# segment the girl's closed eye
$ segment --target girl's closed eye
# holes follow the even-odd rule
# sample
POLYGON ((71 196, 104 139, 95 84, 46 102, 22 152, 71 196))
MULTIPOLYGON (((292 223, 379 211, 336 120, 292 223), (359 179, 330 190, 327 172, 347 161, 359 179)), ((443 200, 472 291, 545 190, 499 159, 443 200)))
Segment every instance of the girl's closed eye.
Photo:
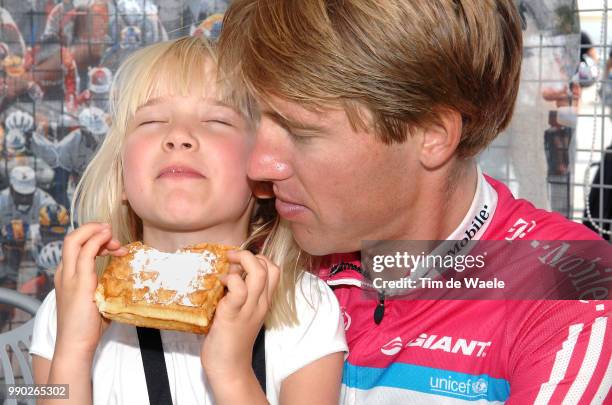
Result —
POLYGON ((155 105, 145 105, 138 109, 132 119, 135 128, 143 126, 151 125, 156 124, 163 124, 168 123, 170 118, 167 112, 167 106, 155 105))
POLYGON ((221 118, 208 118, 203 120, 202 121, 202 122, 208 124, 210 123, 215 124, 219 124, 233 127, 234 125, 230 120, 221 118))
POLYGON ((165 124, 169 122, 169 118, 158 114, 150 114, 137 114, 134 118, 134 123, 136 128, 156 125, 165 124))
POLYGON ((204 125, 216 125, 234 128, 238 128, 241 127, 242 117, 240 116, 230 108, 223 106, 215 105, 213 106, 207 105, 199 111, 199 116, 200 122, 204 125))
POLYGON ((140 122, 139 122, 137 126, 142 126, 152 124, 160 124, 165 123, 165 121, 157 120, 144 120, 140 122))

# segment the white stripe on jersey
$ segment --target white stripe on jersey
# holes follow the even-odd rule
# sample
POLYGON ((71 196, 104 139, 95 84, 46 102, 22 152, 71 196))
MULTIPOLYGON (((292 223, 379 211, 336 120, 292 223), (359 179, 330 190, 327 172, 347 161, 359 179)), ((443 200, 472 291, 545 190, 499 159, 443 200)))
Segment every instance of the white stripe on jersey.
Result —
POLYGON ((563 342, 562 347, 557 353, 556 356, 549 380, 541 385, 540 390, 536 399, 533 405, 544 405, 548 404, 559 382, 564 378, 574 349, 579 335, 583 328, 583 324, 573 324, 569 328, 568 338, 563 342))
POLYGON ((346 405, 378 404, 391 405, 421 405, 425 404, 446 405, 504 405, 499 401, 488 401, 487 399, 473 400, 467 400, 456 398, 447 397, 435 394, 409 390, 399 388, 378 386, 367 390, 363 390, 354 388, 349 388, 343 385, 339 405, 346 405))
POLYGON ((596 318, 592 326, 586 353, 578 373, 564 399, 562 405, 567 405, 579 403, 592 377, 600 358, 604 341, 607 321, 607 317, 596 318))
POLYGON ((327 283, 329 286, 346 285, 350 285, 355 286, 361 288, 362 284, 363 283, 359 280, 351 278, 343 278, 345 279, 340 279, 328 280, 327 283))
POLYGON ((597 391, 592 401, 592 405, 598 405, 603 404, 603 402, 610 393, 610 389, 612 388, 612 354, 610 360, 608 364, 607 369, 603 377, 602 382, 597 391))

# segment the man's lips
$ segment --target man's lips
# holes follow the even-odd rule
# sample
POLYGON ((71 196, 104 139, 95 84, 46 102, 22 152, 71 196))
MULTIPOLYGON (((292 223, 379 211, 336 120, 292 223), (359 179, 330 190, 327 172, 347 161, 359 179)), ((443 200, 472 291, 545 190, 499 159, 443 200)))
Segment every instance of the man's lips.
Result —
POLYGON ((206 177, 198 171, 188 166, 183 166, 174 165, 163 168, 158 175, 157 178, 203 178, 206 177))
POLYGON ((304 214, 307 210, 307 207, 303 205, 287 200, 285 200, 281 197, 277 196, 275 202, 275 207, 280 216, 287 219, 294 219, 300 215, 304 214))

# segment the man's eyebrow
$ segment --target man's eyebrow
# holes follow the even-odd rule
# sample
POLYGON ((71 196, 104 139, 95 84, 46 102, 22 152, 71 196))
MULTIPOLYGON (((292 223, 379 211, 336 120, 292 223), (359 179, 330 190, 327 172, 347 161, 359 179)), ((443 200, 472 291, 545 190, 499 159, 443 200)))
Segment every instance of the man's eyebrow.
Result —
POLYGON ((271 119, 286 129, 295 130, 300 130, 308 132, 320 132, 324 129, 320 126, 311 124, 307 124, 302 122, 290 119, 274 110, 265 110, 261 112, 265 116, 271 119))

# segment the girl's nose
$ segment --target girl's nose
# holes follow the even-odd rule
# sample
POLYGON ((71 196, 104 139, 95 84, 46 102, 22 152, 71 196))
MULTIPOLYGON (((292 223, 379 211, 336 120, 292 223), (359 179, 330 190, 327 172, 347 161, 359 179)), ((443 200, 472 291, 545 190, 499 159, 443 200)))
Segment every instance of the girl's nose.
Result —
POLYGON ((174 150, 176 148, 174 147, 179 147, 181 149, 191 149, 193 146, 193 144, 189 142, 183 142, 178 144, 178 145, 174 143, 176 142, 171 141, 167 141, 165 144, 166 149, 170 150, 174 150))
POLYGON ((175 151, 179 150, 184 151, 195 150, 198 146, 198 141, 196 137, 194 137, 187 126, 176 125, 169 129, 169 131, 163 141, 163 147, 165 151, 175 151))

